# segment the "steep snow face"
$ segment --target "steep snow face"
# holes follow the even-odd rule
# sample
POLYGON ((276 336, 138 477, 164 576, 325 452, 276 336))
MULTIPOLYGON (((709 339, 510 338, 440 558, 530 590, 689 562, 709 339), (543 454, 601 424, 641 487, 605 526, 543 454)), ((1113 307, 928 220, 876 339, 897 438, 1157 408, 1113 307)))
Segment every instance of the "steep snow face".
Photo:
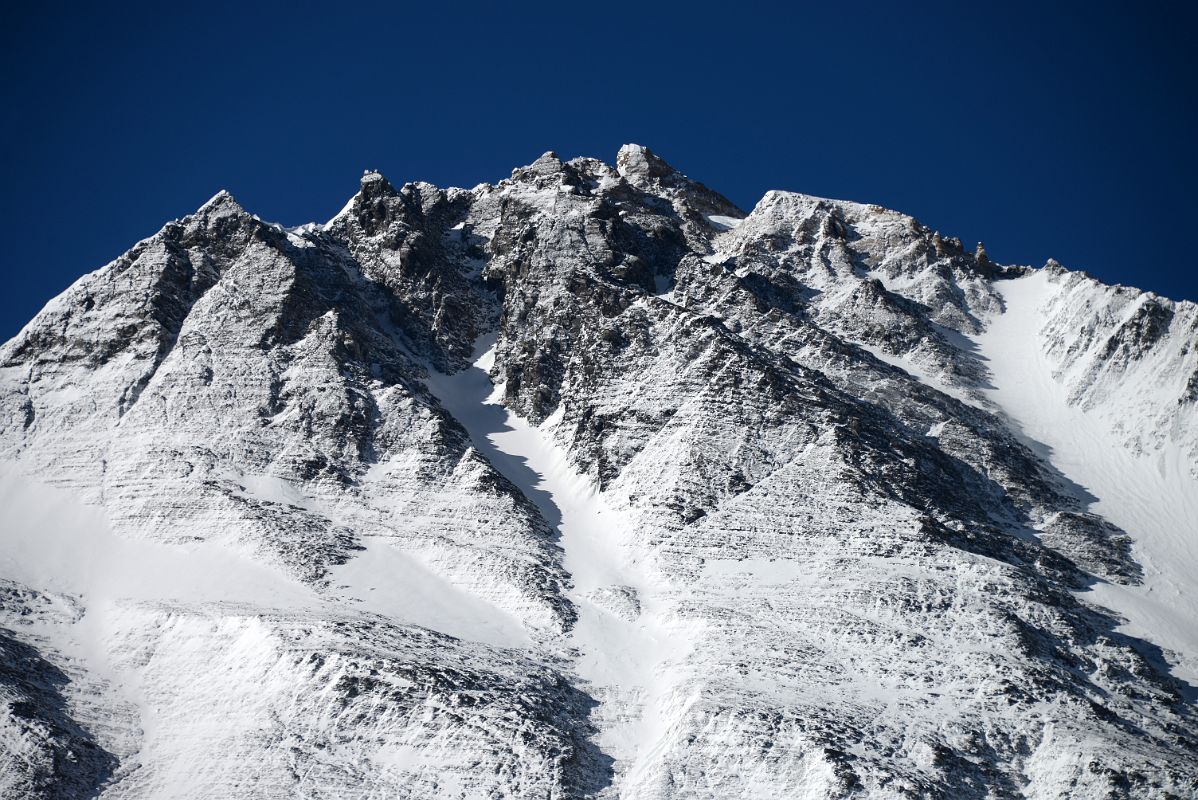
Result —
POLYGON ((1198 686, 1198 593, 1194 575, 1198 559, 1198 480, 1194 468, 1194 414, 1186 414, 1183 398, 1186 375, 1175 366, 1193 364, 1198 355, 1177 352, 1186 347, 1195 308, 1190 304, 1170 305, 1148 295, 1120 299, 1117 315, 1103 308, 1113 295, 1127 294, 1060 271, 1045 270, 997 284, 1005 308, 975 340, 992 378, 986 396, 1009 415, 1020 433, 1079 488, 1092 510, 1127 531, 1134 540, 1133 554, 1143 570, 1143 581, 1132 587, 1098 582, 1086 597, 1128 618, 1123 630, 1170 650, 1177 675, 1198 686), (1112 332, 1072 328, 1077 317, 1105 318, 1112 332), (1137 345, 1144 349, 1120 354, 1116 365, 1096 357, 1095 349, 1112 355, 1137 345), (1163 327, 1134 336, 1127 331, 1146 331, 1146 317, 1161 316, 1163 327), (1074 344, 1078 340, 1097 341, 1087 350, 1074 344), (1170 322, 1181 328, 1180 335, 1169 335, 1170 322))
POLYGON ((364 175, 360 192, 328 224, 283 230, 247 214, 225 193, 68 289, 0 351, 0 539, 0 690, 8 704, 0 735, 0 793, 40 797, 775 797, 1184 797, 1198 787, 1193 585, 1196 309, 1060 270, 1003 267, 899 213, 864 205, 771 191, 748 215, 639 145, 625 146, 614 164, 546 155, 497 184, 447 190, 364 175))
MULTIPOLYGON (((422 362, 449 360, 454 338, 403 332, 435 302, 435 290, 399 298, 382 283, 406 281, 383 263, 396 256, 377 240, 422 231, 424 206, 374 182, 365 185, 334 239, 312 231, 298 248, 288 235, 252 218, 224 194, 73 287, 0 352, 0 449, 18 472, 67 490, 102 509, 103 526, 66 519, 55 536, 42 540, 42 522, 24 523, 13 504, 5 508, 6 552, 12 552, 7 620, 24 621, 26 605, 76 608, 85 630, 99 631, 91 660, 67 646, 75 634, 71 615, 53 614, 43 637, 22 639, 41 676, 31 689, 19 673, 6 686, 27 700, 31 722, 14 719, 16 748, 42 754, 13 763, 10 784, 48 796, 86 794, 58 766, 72 744, 57 745, 46 724, 106 755, 86 774, 116 796, 160 796, 176 784, 143 779, 180 761, 206 764, 200 793, 219 797, 261 768, 260 795, 294 796, 293 757, 257 758, 273 747, 318 758, 339 734, 331 721, 384 701, 407 684, 386 679, 400 661, 423 676, 406 695, 407 717, 391 719, 384 739, 359 741, 329 769, 369 770, 370 754, 396 740, 412 753, 369 781, 381 794, 427 796, 431 785, 455 771, 441 760, 469 753, 471 729, 439 742, 423 734, 424 706, 447 703, 447 725, 462 697, 477 698, 478 724, 493 712, 514 727, 472 741, 522 760, 531 752, 502 740, 531 724, 518 693, 528 683, 563 689, 574 720, 532 710, 559 732, 540 736, 536 784, 552 795, 592 768, 584 757, 587 701, 551 665, 489 652, 485 645, 522 646, 558 635, 573 617, 549 527, 532 504, 469 447, 468 437, 423 389, 422 362), (93 687, 107 673, 98 663, 124 664, 130 685, 142 685, 172 711, 167 722, 151 724, 124 709, 119 691, 93 687), (274 622, 255 627, 257 662, 206 662, 188 637, 213 642, 268 612, 274 622), (255 692, 261 699, 242 733, 208 747, 227 710, 255 692), (298 692, 327 699, 328 706, 307 706, 311 728, 295 742, 281 721, 297 711, 298 692), (111 696, 85 733, 71 733, 72 705, 92 706, 89 695, 111 696), (295 585, 294 597, 281 604, 233 588, 295 585), (473 671, 429 684, 451 652, 473 671), (348 666, 327 671, 314 668, 331 646, 347 652, 348 666), (365 627, 388 657, 357 648, 354 637, 365 627), (258 665, 282 663, 279 681, 254 682, 258 665), (179 636, 162 640, 163 616, 183 615, 179 636), (416 625, 434 625, 438 633, 426 644, 416 625), (96 587, 68 580, 77 573, 99 581, 96 587), (399 206, 375 217, 377 203, 399 206)), ((436 247, 424 258, 453 286, 468 269, 436 247)), ((461 784, 485 792, 511 781, 479 775, 461 784)), ((463 291, 454 307, 479 310, 482 296, 463 291)), ((484 759, 504 773, 503 759, 484 759)), ((416 258, 398 255, 408 271, 416 258)))

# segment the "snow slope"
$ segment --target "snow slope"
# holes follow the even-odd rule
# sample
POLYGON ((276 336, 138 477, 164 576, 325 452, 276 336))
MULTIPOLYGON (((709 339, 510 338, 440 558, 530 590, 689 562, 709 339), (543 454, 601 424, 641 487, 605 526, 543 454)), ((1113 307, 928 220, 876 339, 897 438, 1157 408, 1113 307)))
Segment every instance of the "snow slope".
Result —
POLYGON ((1198 686, 1198 480, 1191 475, 1183 446, 1171 440, 1154 452, 1132 453, 1104 419, 1070 401, 1068 388, 1056 378, 1043 333, 1051 303, 1061 287, 1047 270, 1041 270, 1019 278, 995 283, 1006 310, 990 319, 984 331, 972 337, 988 367, 993 385, 985 395, 1007 414, 1024 438, 1082 490, 1081 499, 1093 501, 1089 507, 1134 536, 1134 555, 1145 573, 1141 585, 1129 586, 1099 581, 1083 596, 1128 618, 1122 631, 1147 639, 1177 655, 1173 674, 1198 686))

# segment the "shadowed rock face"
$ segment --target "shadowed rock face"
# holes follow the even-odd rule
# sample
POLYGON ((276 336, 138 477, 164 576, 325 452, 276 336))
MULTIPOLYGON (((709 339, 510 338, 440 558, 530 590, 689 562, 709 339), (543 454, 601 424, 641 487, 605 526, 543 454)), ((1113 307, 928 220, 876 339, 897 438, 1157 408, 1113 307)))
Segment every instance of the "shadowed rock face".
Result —
MULTIPOLYGON (((1033 271, 997 265, 906 216, 877 207, 771 191, 748 215, 639 145, 625 145, 612 166, 548 153, 499 184, 447 190, 365 174, 359 194, 331 222, 288 230, 257 220, 225 193, 68 289, 0 350, 0 455, 18 479, 51 485, 102 513, 104 534, 144 550, 229 559, 271 591, 222 584, 176 591, 53 578, 16 566, 2 604, 0 690, 10 705, 0 743, 0 786, 31 796, 390 797, 1188 797, 1198 791, 1198 725, 1191 686, 1168 674, 1184 657, 1118 631, 1119 619, 1075 595, 1099 581, 1133 586, 1145 578, 1127 533, 1090 509, 1094 498, 1055 469, 988 398, 990 369, 974 341, 1005 308, 1001 286, 1033 271), (537 488, 528 464, 470 437, 503 431, 507 413, 539 427, 583 486, 601 490, 616 566, 637 578, 581 593, 563 532, 568 500, 537 488), (494 338, 490 422, 458 418, 425 381, 471 364, 479 337, 494 338), (593 679, 595 661, 616 663, 637 629, 671 644, 632 679, 593 679), (611 616, 605 639, 582 636, 587 613, 611 616)), ((1131 453, 1182 452, 1190 477, 1198 477, 1198 308, 1071 274, 1053 263, 1042 272, 1056 287, 1037 335, 1064 391, 1131 453)), ((37 523, 15 515, 6 524, 19 534, 37 523)))
POLYGON ((94 737, 73 718, 62 690, 70 679, 32 647, 0 630, 0 682, 7 705, 4 718, 6 737, 5 757, 10 761, 0 782, 7 796, 66 798, 91 796, 110 777, 117 762, 115 757, 98 746, 94 737))

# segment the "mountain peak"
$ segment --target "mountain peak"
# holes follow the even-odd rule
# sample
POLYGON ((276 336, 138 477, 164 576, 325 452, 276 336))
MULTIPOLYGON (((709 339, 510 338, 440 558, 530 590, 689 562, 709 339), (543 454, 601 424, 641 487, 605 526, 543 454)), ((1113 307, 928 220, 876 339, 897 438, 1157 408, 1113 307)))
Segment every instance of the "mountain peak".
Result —
POLYGON ((360 194, 364 199, 371 200, 386 197, 394 196, 398 194, 394 187, 380 172, 373 170, 365 170, 360 182, 360 194))
POLYGON ((677 172, 672 166, 655 154, 647 147, 637 144, 630 143, 622 146, 617 154, 616 163, 619 174, 631 182, 650 179, 667 177, 677 172))
POLYGON ((284 229, 244 213, 227 191, 70 287, 0 350, 0 554, 0 723, 0 796, 147 798, 184 794, 279 800, 303 793, 414 797, 441 785, 471 796, 670 800, 742 796, 1189 798, 1198 782, 1198 592, 1186 532, 1198 529, 1198 310, 1063 271, 1004 267, 896 211, 784 192, 767 193, 747 220, 727 200, 634 143, 611 165, 547 153, 506 180, 471 191, 389 181, 372 169, 333 224, 284 229))
POLYGON ((553 174, 559 172, 562 168, 562 163, 556 152, 550 150, 541 155, 535 162, 528 167, 529 170, 537 174, 553 174))
POLYGON ((209 213, 219 210, 225 210, 237 212, 244 212, 244 210, 236 200, 231 193, 224 189, 221 189, 211 198, 199 207, 196 213, 209 213))

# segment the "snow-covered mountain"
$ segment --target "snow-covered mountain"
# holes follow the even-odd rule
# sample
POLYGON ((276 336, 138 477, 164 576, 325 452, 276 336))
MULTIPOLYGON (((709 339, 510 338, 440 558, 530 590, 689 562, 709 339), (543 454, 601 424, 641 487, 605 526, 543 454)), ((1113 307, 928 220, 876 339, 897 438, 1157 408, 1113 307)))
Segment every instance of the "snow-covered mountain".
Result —
POLYGON ((0 795, 13 797, 196 798, 1190 798, 1198 788, 1198 306, 1099 282, 1052 262, 1040 269, 1000 266, 907 216, 878 207, 771 191, 747 214, 638 145, 625 146, 613 166, 547 154, 496 185, 444 190, 420 182, 397 189, 376 172, 332 221, 288 229, 259 220, 223 192, 62 293, 0 351, 0 695, 0 795))

